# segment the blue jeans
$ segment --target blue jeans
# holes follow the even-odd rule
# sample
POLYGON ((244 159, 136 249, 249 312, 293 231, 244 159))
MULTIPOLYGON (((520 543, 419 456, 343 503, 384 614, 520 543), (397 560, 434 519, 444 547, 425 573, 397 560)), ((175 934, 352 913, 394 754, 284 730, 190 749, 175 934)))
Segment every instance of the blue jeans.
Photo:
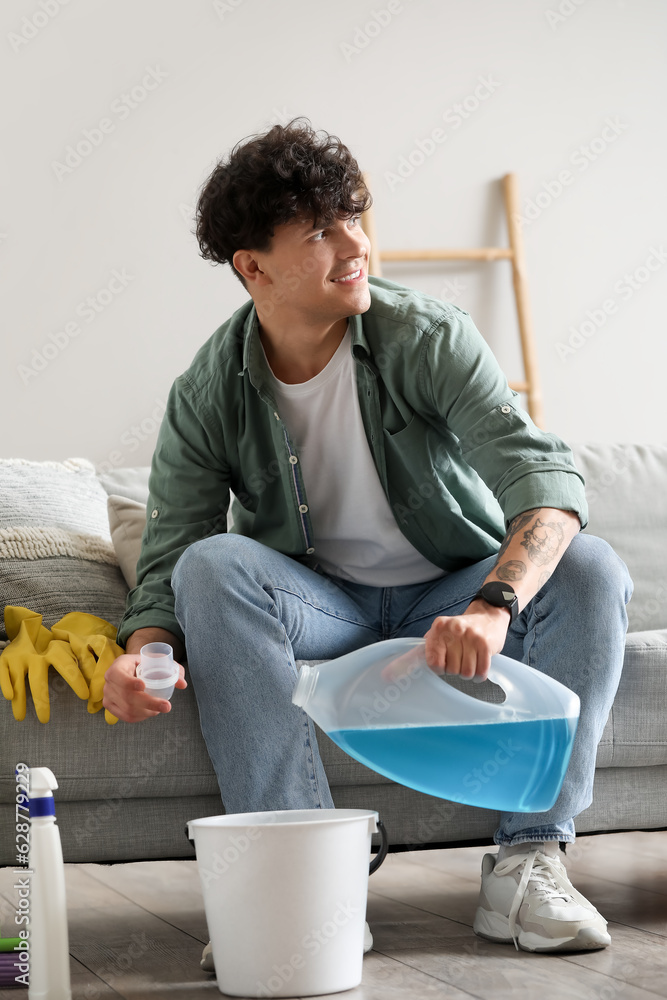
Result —
MULTIPOLYGON (((227 812, 334 807, 317 744, 314 722, 290 701, 297 674, 295 659, 333 659, 370 643, 401 636, 424 636, 437 616, 462 614, 495 563, 495 556, 429 583, 383 588, 351 583, 314 570, 247 537, 230 533, 217 535, 192 544, 179 559, 172 578, 177 618, 185 634, 189 675, 197 699, 202 731, 227 812)), ((503 653, 549 674, 576 692, 581 700, 581 713, 570 762, 559 798, 549 812, 503 814, 494 838, 499 845, 541 840, 574 841, 574 817, 591 803, 596 751, 621 675, 627 619, 625 607, 633 588, 625 565, 604 540, 581 533, 571 543, 552 576, 510 627, 503 653)))

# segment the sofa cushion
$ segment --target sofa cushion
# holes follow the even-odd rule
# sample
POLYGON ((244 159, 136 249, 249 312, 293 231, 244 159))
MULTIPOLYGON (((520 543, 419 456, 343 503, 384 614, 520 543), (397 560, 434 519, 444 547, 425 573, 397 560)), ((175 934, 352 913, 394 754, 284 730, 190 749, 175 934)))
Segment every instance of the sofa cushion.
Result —
POLYGON ((623 671, 613 706, 598 748, 597 767, 621 767, 667 765, 667 716, 664 709, 667 704, 667 629, 662 630, 629 633, 626 642, 623 671))
POLYGON ((108 515, 112 541, 121 570, 129 588, 136 587, 136 568, 140 552, 142 536, 146 521, 146 506, 149 492, 148 485, 150 466, 120 467, 99 474, 100 482, 108 494, 108 515))
POLYGON ((133 589, 136 585, 136 568, 140 552, 142 535, 146 522, 146 504, 124 496, 118 496, 113 494, 108 497, 107 506, 112 541, 119 564, 124 577, 129 587, 133 589))
POLYGON ((148 480, 150 472, 150 466, 142 466, 138 467, 121 467, 115 468, 109 472, 100 473, 98 477, 100 482, 108 495, 117 495, 129 498, 137 502, 146 504, 148 496, 148 480))
MULTIPOLYGON (((48 725, 37 724, 33 714, 24 722, 14 721, 9 703, 0 698, 0 728, 11 735, 12 753, 16 761, 47 761, 59 780, 59 798, 64 801, 96 800, 107 805, 116 803, 119 798, 158 798, 218 794, 217 781, 200 731, 197 706, 192 685, 174 695, 171 712, 137 725, 107 725, 101 712, 91 717, 63 679, 53 673, 50 678, 51 719, 48 725), (74 729, 78 734, 77 740, 71 739, 74 729)), ((667 631, 629 634, 621 683, 597 753, 597 767, 626 767, 667 764, 667 730, 663 713, 650 708, 667 704, 667 631)), ((395 785, 390 779, 379 775, 347 755, 317 727, 318 744, 332 789, 395 785)), ((13 775, 0 775, 0 801, 14 801, 13 775)), ((89 823, 98 825, 101 816, 96 810, 89 823)))
POLYGON ((667 493, 667 445, 610 444, 583 444, 573 446, 576 463, 585 480, 590 519, 587 531, 606 539, 625 562, 635 585, 634 594, 628 607, 629 631, 667 628, 667 506, 663 499, 667 493))
MULTIPOLYGON (((106 505, 107 498, 91 463, 80 458, 61 462, 37 462, 4 458, 0 463, 0 595, 4 604, 23 606, 42 614, 47 628, 69 611, 79 611, 97 615, 115 623, 123 614, 127 589, 111 542, 106 505)), ((3 625, 2 638, 6 639, 3 625)))
MULTIPOLYGON (((88 715, 85 702, 81 701, 61 677, 51 670, 49 678, 51 717, 47 725, 38 723, 30 699, 25 721, 15 721, 10 703, 0 697, 0 728, 11 747, 12 762, 47 763, 58 779, 58 799, 62 801, 95 800, 106 803, 122 798, 166 798, 182 795, 219 794, 217 782, 200 730, 197 706, 192 685, 173 693, 170 712, 134 725, 106 723, 103 711, 88 715)), ((15 780, 11 768, 0 774, 0 801, 13 801, 15 780)))

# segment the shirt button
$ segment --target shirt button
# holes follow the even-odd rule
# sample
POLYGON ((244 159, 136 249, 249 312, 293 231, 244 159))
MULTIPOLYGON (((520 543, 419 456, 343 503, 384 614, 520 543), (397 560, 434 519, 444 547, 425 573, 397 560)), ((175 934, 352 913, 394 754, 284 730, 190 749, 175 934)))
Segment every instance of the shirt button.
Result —
POLYGON ((298 509, 300 513, 304 513, 308 512, 308 505, 304 504, 300 504, 302 505, 299 505, 298 509))
POLYGON ((501 407, 501 412, 506 414, 511 412, 511 407, 506 404, 501 407))
POLYGON ((274 411, 274 417, 278 420, 280 420, 280 417, 278 412, 276 411, 274 411))
POLYGON ((315 551, 314 547, 310 547, 306 549, 306 554, 313 554, 315 551))
POLYGON ((158 517, 159 513, 157 509, 153 509, 151 513, 151 518, 155 519, 156 518, 158 517))
POLYGON ((297 456, 291 455, 290 454, 289 459, 290 464, 294 465, 298 463, 298 459, 297 456))

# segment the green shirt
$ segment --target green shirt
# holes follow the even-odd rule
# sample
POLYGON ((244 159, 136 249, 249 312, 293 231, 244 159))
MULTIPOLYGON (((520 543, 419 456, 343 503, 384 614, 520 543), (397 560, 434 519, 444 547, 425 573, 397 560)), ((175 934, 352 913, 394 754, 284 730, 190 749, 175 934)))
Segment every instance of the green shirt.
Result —
MULTIPOLYGON (((509 522, 522 511, 542 506, 575 511, 584 527, 587 517, 583 479, 574 466, 571 451, 558 436, 538 430, 522 408, 469 314, 454 305, 383 279, 368 277, 372 305, 367 312, 349 318, 362 420, 380 481, 401 531, 426 559, 450 572, 496 553, 509 522)), ((311 520, 297 453, 272 397, 271 379, 260 342, 256 310, 251 300, 236 311, 199 350, 190 368, 172 385, 152 462, 146 523, 137 570, 137 585, 130 593, 118 636, 122 645, 139 627, 162 627, 183 638, 174 614, 174 598, 170 583, 174 565, 188 544, 226 530, 230 491, 234 494, 232 529, 307 564, 316 559, 311 520)))

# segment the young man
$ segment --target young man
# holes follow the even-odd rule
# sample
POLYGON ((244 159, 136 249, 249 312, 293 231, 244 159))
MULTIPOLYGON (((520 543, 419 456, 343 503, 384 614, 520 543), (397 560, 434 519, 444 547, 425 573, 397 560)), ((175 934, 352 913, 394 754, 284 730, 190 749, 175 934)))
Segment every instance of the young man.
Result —
POLYGON ((426 636, 426 659, 435 671, 485 678, 492 655, 501 651, 551 675, 580 694, 582 715, 561 795, 548 813, 503 815, 495 837, 500 853, 484 857, 475 931, 485 937, 537 951, 597 949, 610 943, 605 920, 569 883, 558 847, 575 839, 574 817, 591 803, 596 750, 620 678, 631 583, 624 565, 604 541, 580 532, 587 518, 583 484, 565 443, 531 424, 467 313, 453 305, 368 274, 369 243, 358 218, 371 202, 355 160, 341 142, 297 120, 240 145, 214 171, 199 197, 197 234, 204 258, 231 265, 251 297, 206 343, 172 389, 153 460, 148 515, 137 576, 118 635, 127 650, 107 672, 104 706, 130 723, 169 711, 170 704, 150 697, 133 674, 144 642, 165 639, 187 663, 198 702, 202 729, 227 812, 333 806, 310 719, 290 702, 298 659, 326 659, 395 635, 426 636), (233 530, 226 531, 229 491, 233 491, 233 530))

